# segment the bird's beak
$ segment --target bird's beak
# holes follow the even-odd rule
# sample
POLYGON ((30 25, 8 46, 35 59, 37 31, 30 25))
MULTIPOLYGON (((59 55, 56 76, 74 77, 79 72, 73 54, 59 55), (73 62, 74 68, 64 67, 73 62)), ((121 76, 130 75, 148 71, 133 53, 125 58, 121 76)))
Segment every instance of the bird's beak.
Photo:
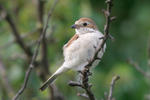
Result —
POLYGON ((77 27, 77 25, 75 24, 71 26, 71 28, 76 29, 77 27))

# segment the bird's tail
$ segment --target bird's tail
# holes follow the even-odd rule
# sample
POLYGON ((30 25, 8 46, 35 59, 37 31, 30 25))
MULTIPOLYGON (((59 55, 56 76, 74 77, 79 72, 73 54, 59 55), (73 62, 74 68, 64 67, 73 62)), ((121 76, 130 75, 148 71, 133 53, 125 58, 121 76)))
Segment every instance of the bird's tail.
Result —
POLYGON ((68 70, 69 69, 63 66, 61 66, 48 80, 44 82, 44 83, 40 88, 41 91, 45 90, 57 77, 68 70))

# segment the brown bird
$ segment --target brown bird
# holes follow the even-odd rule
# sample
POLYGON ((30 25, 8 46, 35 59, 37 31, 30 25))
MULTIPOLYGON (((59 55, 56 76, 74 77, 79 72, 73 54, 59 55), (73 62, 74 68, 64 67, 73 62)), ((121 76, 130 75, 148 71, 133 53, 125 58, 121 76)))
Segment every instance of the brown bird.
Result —
MULTIPOLYGON (((76 33, 68 42, 68 43, 64 45, 63 50, 64 58, 64 62, 60 68, 58 68, 54 74, 42 85, 40 89, 43 91, 44 90, 48 87, 48 85, 52 83, 55 79, 63 73, 71 69, 74 70, 78 71, 82 71, 84 69, 85 65, 87 65, 90 60, 92 60, 95 54, 95 53, 98 49, 98 47, 102 42, 101 37, 102 39, 103 35, 98 29, 95 23, 92 19, 88 18, 80 18, 80 19, 76 21, 74 25, 72 25, 72 28, 75 29, 76 33)), ((105 44, 103 50, 101 50, 98 54, 98 58, 101 58, 103 56, 106 46, 105 44)), ((96 66, 100 61, 100 59, 95 61, 94 62, 92 66, 96 66)))

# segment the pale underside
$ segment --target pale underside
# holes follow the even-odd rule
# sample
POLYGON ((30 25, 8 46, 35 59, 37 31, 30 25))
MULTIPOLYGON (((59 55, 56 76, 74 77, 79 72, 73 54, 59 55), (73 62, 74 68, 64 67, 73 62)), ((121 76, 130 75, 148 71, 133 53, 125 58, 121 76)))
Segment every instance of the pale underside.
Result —
MULTIPOLYGON (((83 70, 84 66, 88 64, 90 60, 92 60, 95 54, 95 53, 99 47, 98 46, 102 43, 102 39, 99 38, 103 37, 103 34, 97 31, 95 32, 93 32, 80 35, 77 34, 73 36, 73 37, 64 47, 64 61, 65 59, 63 66, 69 69, 79 70, 83 70)), ((103 55, 106 47, 106 46, 105 44, 103 48, 98 54, 98 58, 102 58, 103 55)), ((98 64, 100 60, 97 60, 93 63, 92 67, 97 65, 98 64)))

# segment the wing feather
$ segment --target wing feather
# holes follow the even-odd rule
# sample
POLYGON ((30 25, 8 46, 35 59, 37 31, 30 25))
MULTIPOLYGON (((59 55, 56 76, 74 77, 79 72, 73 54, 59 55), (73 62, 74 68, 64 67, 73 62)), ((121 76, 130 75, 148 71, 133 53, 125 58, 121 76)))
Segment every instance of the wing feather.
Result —
POLYGON ((73 42, 74 41, 78 39, 80 37, 78 36, 80 35, 76 34, 66 43, 68 44, 65 44, 63 48, 65 49, 66 48, 72 44, 73 42))

